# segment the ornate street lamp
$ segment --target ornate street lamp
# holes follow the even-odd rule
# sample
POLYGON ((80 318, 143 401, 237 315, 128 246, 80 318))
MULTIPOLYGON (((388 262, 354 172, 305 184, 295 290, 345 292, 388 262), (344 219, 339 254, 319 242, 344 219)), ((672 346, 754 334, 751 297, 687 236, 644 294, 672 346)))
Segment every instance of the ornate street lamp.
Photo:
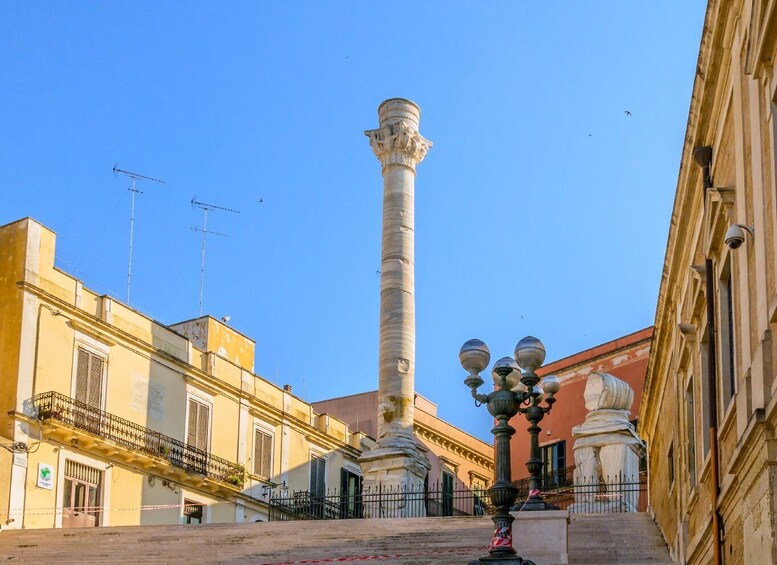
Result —
POLYGON ((510 439, 516 430, 509 425, 509 420, 518 413, 523 413, 530 422, 531 452, 527 467, 530 473, 530 495, 521 510, 541 510, 557 508, 544 502, 540 494, 542 463, 539 452, 539 423, 555 402, 554 394, 561 388, 558 379, 553 376, 546 376, 541 382, 535 372, 545 360, 545 348, 538 338, 525 337, 516 344, 514 358, 503 357, 494 364, 492 373, 496 390, 488 394, 481 394, 476 391, 484 382, 480 375, 490 363, 490 351, 484 342, 474 339, 467 341, 460 350, 459 358, 462 366, 469 374, 464 383, 469 387, 476 406, 485 404, 489 412, 498 422, 492 431, 495 437, 495 482, 489 490, 490 497, 496 509, 493 519, 495 532, 489 547, 489 555, 470 564, 497 562, 510 565, 516 564, 535 565, 517 556, 512 544, 512 523, 514 519, 510 511, 517 497, 517 490, 511 479, 510 456, 510 439), (541 406, 543 395, 547 406, 541 406))

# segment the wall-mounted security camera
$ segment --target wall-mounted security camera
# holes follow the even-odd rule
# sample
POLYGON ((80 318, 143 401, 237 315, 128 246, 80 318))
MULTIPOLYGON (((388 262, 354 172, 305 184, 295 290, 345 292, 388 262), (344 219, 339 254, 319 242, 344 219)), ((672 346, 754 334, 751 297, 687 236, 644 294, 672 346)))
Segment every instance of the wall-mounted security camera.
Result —
POLYGON ((728 229, 725 235, 725 242, 728 247, 732 249, 738 249, 743 243, 745 239, 745 231, 749 232, 751 236, 754 236, 754 228, 743 224, 732 224, 728 229))

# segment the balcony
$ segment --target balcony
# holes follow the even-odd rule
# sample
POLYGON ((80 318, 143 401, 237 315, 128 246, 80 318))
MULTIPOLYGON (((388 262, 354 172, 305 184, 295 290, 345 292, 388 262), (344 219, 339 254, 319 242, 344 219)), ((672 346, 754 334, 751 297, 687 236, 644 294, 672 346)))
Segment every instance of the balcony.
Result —
POLYGON ((178 482, 209 490, 214 493, 231 494, 242 489, 245 479, 244 467, 187 444, 179 440, 93 407, 57 392, 47 392, 37 395, 34 400, 38 418, 42 423, 44 435, 70 445, 75 445, 82 449, 100 454, 104 457, 118 460, 173 479, 178 482))

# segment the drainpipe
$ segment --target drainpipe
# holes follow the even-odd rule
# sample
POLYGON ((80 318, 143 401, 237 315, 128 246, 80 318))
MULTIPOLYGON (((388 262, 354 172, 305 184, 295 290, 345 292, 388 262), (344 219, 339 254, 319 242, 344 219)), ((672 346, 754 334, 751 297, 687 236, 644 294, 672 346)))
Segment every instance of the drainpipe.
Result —
MULTIPOLYGON (((722 522, 718 506, 718 499, 720 490, 718 446, 718 414, 716 344, 714 290, 714 270, 712 258, 706 257, 705 262, 705 286, 707 322, 708 351, 707 360, 708 386, 708 397, 710 420, 709 435, 711 470, 713 511, 712 516, 713 551, 715 565, 722 565, 722 541, 721 536, 722 522)), ((710 168, 712 156, 712 146, 703 146, 695 149, 693 153, 693 160, 702 168, 704 193, 703 198, 705 207, 707 191, 712 187, 710 168)))

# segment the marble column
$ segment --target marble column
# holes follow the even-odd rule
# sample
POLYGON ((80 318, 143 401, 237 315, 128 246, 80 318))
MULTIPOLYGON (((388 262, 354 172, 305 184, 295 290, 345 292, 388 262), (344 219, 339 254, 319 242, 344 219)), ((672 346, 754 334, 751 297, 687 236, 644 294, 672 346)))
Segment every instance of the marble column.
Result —
POLYGON ((420 489, 429 467, 428 459, 418 448, 413 435, 415 342, 414 261, 414 185, 417 165, 422 161, 432 144, 419 134, 420 108, 409 100, 395 98, 384 101, 378 108, 380 128, 366 131, 370 144, 382 167, 383 183, 383 208, 380 309, 378 429, 377 447, 363 454, 360 460, 366 487, 420 489))

